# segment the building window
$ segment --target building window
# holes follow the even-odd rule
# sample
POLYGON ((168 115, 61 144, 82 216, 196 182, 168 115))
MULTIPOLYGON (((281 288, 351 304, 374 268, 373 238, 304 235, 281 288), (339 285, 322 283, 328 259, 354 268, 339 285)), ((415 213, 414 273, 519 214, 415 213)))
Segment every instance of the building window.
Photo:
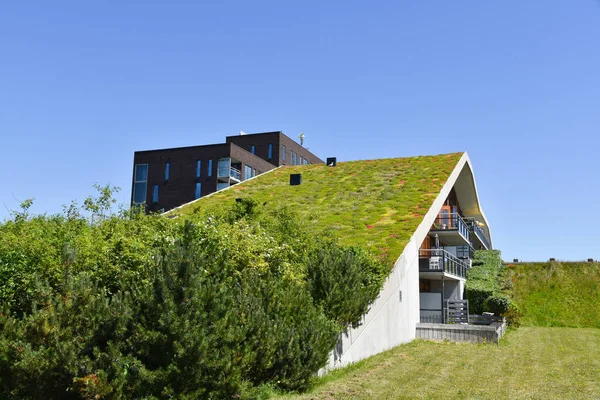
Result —
POLYGON ((134 176, 133 199, 133 204, 142 204, 146 202, 147 181, 148 173, 148 164, 136 164, 135 167, 134 176))
POLYGON ((224 189, 230 186, 228 182, 218 182, 217 185, 217 191, 224 189))
POLYGON ((195 187, 195 199, 199 199, 200 198, 202 194, 201 193, 201 184, 200 182, 196 182, 195 187))
POLYGON ((170 174, 170 162, 166 162, 165 165, 165 180, 169 180, 170 174))
POLYGON ((297 165, 297 153, 293 153, 293 165, 297 165))
POLYGON ((286 147, 284 144, 282 147, 282 161, 286 161, 286 147))
POLYGON ((272 159, 273 153, 273 145, 269 143, 268 146, 268 159, 272 159))
POLYGON ((201 177, 201 160, 197 160, 196 169, 196 177, 199 178, 201 177))
POLYGON ((154 185, 153 190, 152 203, 158 203, 159 199, 159 187, 158 185, 154 185))
POLYGON ((251 153, 254 154, 255 154, 255 145, 251 145, 251 153))
POLYGON ((300 156, 300 159, 299 162, 300 160, 299 164, 302 165, 303 165, 303 158, 304 157, 300 156))
POLYGON ((246 180, 252 177, 252 167, 245 165, 244 168, 244 175, 243 179, 246 180))
POLYGON ((290 150, 290 164, 293 165, 293 153, 294 155, 293 151, 290 150))
POLYGON ((304 165, 308 165, 308 160, 306 159, 304 159, 304 165))
POLYGON ((255 177, 257 174, 256 168, 254 168, 253 171, 253 175, 251 176, 255 177))
POLYGON ((211 160, 210 158, 208 161, 207 174, 207 176, 210 177, 212 176, 213 162, 212 158, 211 160))

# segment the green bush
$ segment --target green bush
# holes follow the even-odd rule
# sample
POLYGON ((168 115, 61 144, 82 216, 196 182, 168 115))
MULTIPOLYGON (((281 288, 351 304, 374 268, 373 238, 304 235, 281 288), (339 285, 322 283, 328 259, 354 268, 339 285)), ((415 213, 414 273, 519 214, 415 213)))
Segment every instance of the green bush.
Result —
POLYGON ((502 315, 508 311, 510 304, 510 300, 507 296, 499 294, 495 294, 490 296, 484 301, 483 306, 484 309, 497 315, 502 315))
POLYGON ((382 264, 374 261, 359 248, 340 248, 335 242, 321 241, 308 263, 308 287, 316 303, 323 308, 327 317, 335 321, 343 328, 349 325, 357 326, 361 318, 368 310, 369 306, 377 296, 384 280, 388 268, 382 264))
POLYGON ((104 207, 92 207, 94 219, 86 220, 71 209, 63 215, 30 217, 24 212, 0 225, 0 294, 3 309, 0 313, 0 398, 45 399, 107 398, 212 398, 251 397, 265 389, 305 390, 318 369, 325 365, 341 331, 349 324, 356 324, 380 290, 388 269, 360 249, 341 247, 333 237, 317 238, 310 234, 309 225, 286 207, 268 214, 254 200, 246 199, 214 216, 198 215, 171 220, 160 216, 131 213, 108 214, 104 207))
POLYGON ((476 251, 472 266, 468 272, 466 285, 465 289, 466 297, 469 302, 469 309, 472 314, 480 314, 484 312, 491 312, 497 315, 504 315, 509 311, 511 303, 510 298, 502 292, 507 286, 502 274, 503 270, 500 252, 496 250, 488 251, 476 251))

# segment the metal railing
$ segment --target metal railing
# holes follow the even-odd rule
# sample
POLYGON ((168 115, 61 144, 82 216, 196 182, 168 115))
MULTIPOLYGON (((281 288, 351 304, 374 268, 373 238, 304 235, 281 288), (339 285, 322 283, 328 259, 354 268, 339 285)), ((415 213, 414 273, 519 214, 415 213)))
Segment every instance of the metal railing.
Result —
POLYGON ((464 218, 464 219, 467 224, 469 228, 480 240, 485 246, 487 249, 491 249, 491 245, 487 235, 487 232, 479 226, 475 218, 471 217, 466 217, 468 218, 464 218))
POLYGON ((466 278, 466 273, 469 268, 468 264, 462 261, 448 252, 442 249, 419 249, 419 271, 424 272, 445 272, 462 278, 466 278))
POLYGON ((232 167, 219 167, 217 172, 217 176, 218 178, 229 177, 236 179, 241 182, 241 171, 238 170, 232 167))
POLYGON ((448 213, 446 214, 440 213, 435 220, 433 225, 435 230, 457 230, 465 239, 470 240, 470 231, 468 225, 458 213, 448 213))

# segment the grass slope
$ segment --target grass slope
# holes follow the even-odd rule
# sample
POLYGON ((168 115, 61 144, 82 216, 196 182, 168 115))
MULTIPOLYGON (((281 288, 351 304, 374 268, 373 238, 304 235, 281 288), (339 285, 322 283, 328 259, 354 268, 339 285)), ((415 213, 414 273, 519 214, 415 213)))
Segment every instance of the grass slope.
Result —
POLYGON ((336 231, 342 243, 348 245, 358 245, 392 262, 398 258, 427 211, 452 172, 463 153, 454 153, 445 155, 343 162, 332 168, 322 165, 283 167, 205 198, 174 211, 178 215, 207 212, 233 202, 236 197, 250 196, 265 204, 267 209, 276 205, 288 205, 295 209, 312 222, 316 232, 332 229, 336 231), (289 186, 289 174, 302 173, 302 184, 298 186, 289 186))
POLYGON ((575 399, 600 398, 600 330, 587 329, 524 327, 506 334, 500 346, 478 345, 462 343, 413 341, 333 373, 320 379, 313 391, 300 396, 285 396, 284 399, 408 399, 419 398, 436 399, 461 398, 494 399, 563 398, 575 399))
POLYGON ((530 326, 583 327, 600 328, 600 264, 583 262, 547 262, 543 263, 529 263, 509 264, 506 269, 507 277, 512 288, 511 295, 523 312, 522 324, 530 326))

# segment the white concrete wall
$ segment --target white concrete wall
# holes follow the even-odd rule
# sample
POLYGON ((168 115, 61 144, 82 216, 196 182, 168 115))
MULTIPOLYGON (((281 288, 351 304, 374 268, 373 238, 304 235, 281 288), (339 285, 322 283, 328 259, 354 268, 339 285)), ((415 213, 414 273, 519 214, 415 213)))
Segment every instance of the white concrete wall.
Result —
POLYGON ((419 291, 418 246, 413 238, 409 243, 401 257, 397 261, 391 273, 385 282, 382 290, 364 318, 362 325, 354 329, 350 328, 346 333, 342 335, 335 350, 330 354, 330 359, 326 369, 338 368, 368 357, 414 339, 416 334, 416 325, 420 320, 419 291), (400 291, 403 295, 400 301, 400 291))

